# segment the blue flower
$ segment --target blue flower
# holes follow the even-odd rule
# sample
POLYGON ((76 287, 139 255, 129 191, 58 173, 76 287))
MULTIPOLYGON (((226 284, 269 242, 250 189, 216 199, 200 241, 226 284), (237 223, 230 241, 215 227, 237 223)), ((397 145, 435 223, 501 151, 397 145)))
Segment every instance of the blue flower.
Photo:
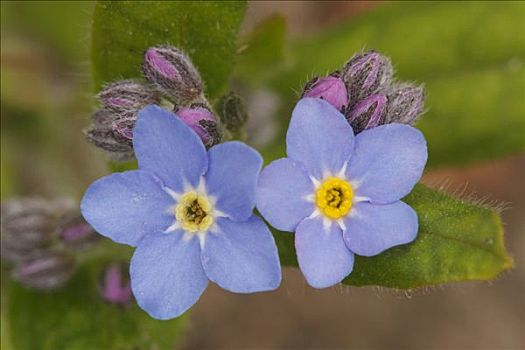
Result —
POLYGON ((336 284, 352 272, 355 254, 365 256, 374 256, 394 246, 411 242, 417 237, 418 223, 416 212, 400 199, 409 193, 420 178, 427 160, 426 142, 421 132, 411 126, 400 124, 384 125, 364 131, 356 136, 342 114, 327 102, 320 99, 305 98, 299 101, 293 113, 287 135, 287 157, 274 161, 263 170, 259 179, 257 193, 257 207, 269 223, 281 230, 295 232, 295 245, 299 265, 309 284, 319 289, 336 284))
POLYGON ((136 247, 130 266, 131 287, 138 304, 154 318, 169 319, 182 314, 198 300, 210 280, 227 290, 239 293, 249 293, 275 289, 280 285, 281 273, 276 246, 270 231, 261 219, 253 215, 256 184, 263 160, 255 150, 239 142, 227 142, 213 147, 207 152, 199 137, 175 115, 151 104, 140 111, 134 131, 134 149, 140 170, 113 174, 99 179, 88 188, 81 203, 82 214, 95 230, 117 242, 136 247))

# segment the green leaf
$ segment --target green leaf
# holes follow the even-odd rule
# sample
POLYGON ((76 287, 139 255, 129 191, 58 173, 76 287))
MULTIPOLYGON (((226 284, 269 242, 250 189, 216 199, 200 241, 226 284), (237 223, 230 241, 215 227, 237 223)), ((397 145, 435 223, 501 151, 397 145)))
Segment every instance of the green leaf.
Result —
POLYGON ((255 28, 247 35, 240 39, 237 62, 235 69, 235 76, 242 81, 255 84, 256 85, 273 77, 282 70, 285 57, 285 45, 286 23, 285 18, 280 15, 276 14, 267 18, 255 26, 255 28))
MULTIPOLYGON (((413 192, 403 200, 415 209, 419 218, 419 233, 415 242, 393 248, 375 257, 364 257, 356 256, 354 270, 342 283, 357 286, 373 285, 403 289, 409 289, 465 280, 491 280, 503 271, 513 266, 513 260, 507 255, 503 240, 503 229, 498 213, 493 209, 454 198, 421 185, 417 185, 413 192)), ((283 265, 297 266, 293 244, 293 234, 274 232, 283 265)))
MULTIPOLYGON (((301 91, 303 85, 312 73, 325 74, 341 67, 352 54, 365 48, 377 50, 391 57, 399 79, 416 81, 426 84, 428 112, 418 125, 426 135, 429 146, 429 166, 440 166, 493 158, 525 151, 525 101, 523 94, 525 87, 524 71, 525 45, 523 38, 523 19, 525 15, 525 2, 401 2, 385 6, 317 36, 297 41, 291 49, 291 60, 290 69, 276 77, 270 85, 281 94, 285 105, 280 115, 289 115, 298 97, 292 90, 301 91)), ((284 134, 287 118, 281 118, 284 134)))
POLYGON ((2 310, 11 338, 11 343, 14 349, 71 350, 102 349, 173 349, 185 326, 185 318, 183 317, 167 321, 154 320, 134 304, 129 307, 121 307, 106 303, 98 295, 97 286, 101 271, 101 264, 91 264, 79 270, 73 279, 66 287, 58 291, 48 293, 32 291, 12 281, 3 286, 2 294, 9 302, 4 304, 2 310))
POLYGON ((226 2, 216 1, 199 2, 185 1, 98 1, 95 9, 92 36, 92 56, 94 79, 97 89, 104 83, 117 79, 141 77, 140 66, 144 52, 149 46, 168 44, 174 45, 182 49, 190 56, 200 72, 207 86, 207 93, 212 97, 216 97, 227 81, 233 66, 236 47, 236 36, 245 11, 245 1, 230 1, 226 2))

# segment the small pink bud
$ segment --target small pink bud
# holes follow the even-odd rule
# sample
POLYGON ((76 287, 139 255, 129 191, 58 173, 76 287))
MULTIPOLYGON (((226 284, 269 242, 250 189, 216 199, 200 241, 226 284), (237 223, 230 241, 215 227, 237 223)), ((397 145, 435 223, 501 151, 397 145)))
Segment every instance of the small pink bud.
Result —
POLYGON ((343 81, 338 76, 333 75, 322 78, 316 77, 306 84, 302 97, 322 98, 331 104, 340 111, 344 112, 348 104, 349 99, 347 90, 343 81))
POLYGON ((177 110, 176 115, 200 137, 206 147, 208 148, 220 142, 221 138, 221 135, 219 127, 213 114, 204 104, 194 104, 189 107, 184 107, 177 110))
POLYGON ((113 304, 126 305, 130 303, 133 297, 130 286, 129 271, 128 273, 129 268, 127 264, 113 263, 106 268, 103 274, 100 289, 100 293, 103 299, 113 304))

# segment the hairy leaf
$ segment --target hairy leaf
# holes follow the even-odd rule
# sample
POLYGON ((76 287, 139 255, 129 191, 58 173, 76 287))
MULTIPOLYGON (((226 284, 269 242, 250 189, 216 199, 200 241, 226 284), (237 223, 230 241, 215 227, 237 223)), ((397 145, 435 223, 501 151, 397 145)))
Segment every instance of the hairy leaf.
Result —
POLYGON ((97 89, 104 83, 117 79, 141 77, 140 66, 144 52, 149 46, 168 44, 174 45, 182 49, 190 56, 200 72, 207 86, 206 92, 214 98, 221 90, 227 80, 234 63, 237 33, 245 11, 245 1, 230 1, 226 2, 216 1, 199 2, 183 1, 98 1, 95 9, 92 33, 92 58, 94 79, 97 89))
POLYGON ((78 271, 72 281, 63 289, 53 292, 40 292, 29 290, 14 282, 10 282, 3 286, 3 294, 9 302, 2 306, 8 310, 2 310, 8 323, 12 345, 14 349, 70 350, 103 349, 169 349, 174 347, 184 327, 184 317, 168 321, 154 320, 134 304, 129 307, 116 306, 105 302, 98 296, 97 284, 102 270, 100 264, 91 265, 78 271))
MULTIPOLYGON (((419 218, 419 232, 416 241, 410 244, 396 247, 374 257, 356 257, 354 270, 342 283, 358 286, 374 285, 402 289, 409 289, 458 281, 475 280, 487 280, 495 278, 498 274, 512 266, 513 262, 506 252, 503 240, 503 229, 498 213, 493 209, 454 198, 421 185, 417 185, 413 192, 403 200, 415 209, 419 218)), ((278 244, 281 261, 284 265, 297 266, 293 240, 293 234, 274 232, 278 244)))
MULTIPOLYGON (((290 50, 291 60, 288 71, 281 74, 272 81, 271 86, 281 94, 285 106, 280 115, 289 115, 298 97, 294 91, 302 91, 302 86, 312 74, 325 74, 341 67, 351 55, 364 49, 375 49, 391 57, 399 79, 417 81, 426 85, 428 111, 418 125, 425 133, 429 146, 429 166, 439 166, 465 163, 469 161, 487 159, 525 151, 525 98, 525 81, 524 77, 525 47, 523 20, 525 13, 525 4, 518 2, 452 2, 438 3, 402 2, 389 5, 354 19, 320 35, 296 42, 290 50)), ((284 132, 287 119, 281 117, 284 132)))

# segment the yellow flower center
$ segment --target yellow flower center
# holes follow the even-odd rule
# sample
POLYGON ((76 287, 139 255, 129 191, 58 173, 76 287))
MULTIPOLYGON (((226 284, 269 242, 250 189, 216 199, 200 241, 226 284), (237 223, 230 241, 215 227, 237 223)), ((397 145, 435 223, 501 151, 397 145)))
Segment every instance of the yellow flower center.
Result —
POLYGON ((202 232, 207 230, 213 223, 212 206, 207 197, 203 195, 198 195, 195 191, 191 191, 184 194, 181 198, 179 203, 175 209, 175 215, 182 228, 188 232, 202 232))
POLYGON ((352 206, 353 191, 349 183, 342 179, 334 177, 330 177, 323 182, 317 189, 315 199, 316 204, 320 211, 327 217, 331 219, 338 219, 348 214, 352 206))

